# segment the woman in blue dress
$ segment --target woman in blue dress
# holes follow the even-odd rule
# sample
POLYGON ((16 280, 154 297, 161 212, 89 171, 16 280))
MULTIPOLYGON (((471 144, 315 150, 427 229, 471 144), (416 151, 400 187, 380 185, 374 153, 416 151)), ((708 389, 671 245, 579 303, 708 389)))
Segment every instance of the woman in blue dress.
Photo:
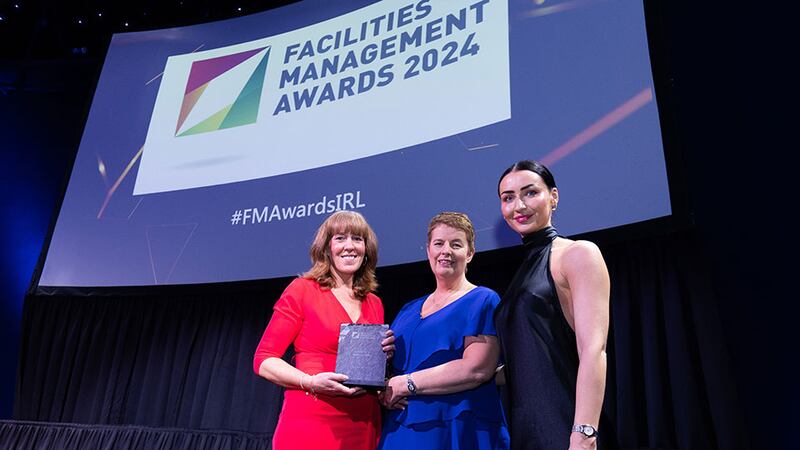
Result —
POLYGON ((388 409, 379 449, 452 449, 501 450, 509 448, 509 436, 498 391, 494 381, 500 350, 492 315, 500 299, 493 290, 470 283, 465 276, 467 265, 474 256, 474 229, 468 217, 463 213, 443 212, 433 218, 428 227, 427 256, 436 281, 436 288, 433 293, 410 302, 401 309, 391 326, 395 333, 395 353, 392 361, 393 377, 389 379, 383 397, 384 404, 388 409))

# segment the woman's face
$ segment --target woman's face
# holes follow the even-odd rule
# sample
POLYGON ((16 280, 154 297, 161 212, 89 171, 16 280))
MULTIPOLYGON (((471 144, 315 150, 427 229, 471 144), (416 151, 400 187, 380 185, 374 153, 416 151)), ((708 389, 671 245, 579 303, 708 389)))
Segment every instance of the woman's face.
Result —
POLYGON ((542 178, 537 173, 527 170, 509 172, 500 182, 500 195, 502 215, 512 229, 523 236, 532 233, 550 225, 552 213, 558 203, 558 192, 556 188, 549 189, 542 178))
POLYGON ((471 261, 473 254, 469 249, 466 233, 462 230, 454 228, 444 224, 440 224, 433 229, 431 233, 431 237, 427 247, 427 253, 430 265, 432 270, 436 276, 445 278, 462 276, 465 273, 467 264, 471 261))
POLYGON ((330 255, 334 270, 341 275, 352 275, 359 270, 364 260, 365 250, 365 242, 362 236, 345 233, 339 233, 332 236, 330 242, 330 255))

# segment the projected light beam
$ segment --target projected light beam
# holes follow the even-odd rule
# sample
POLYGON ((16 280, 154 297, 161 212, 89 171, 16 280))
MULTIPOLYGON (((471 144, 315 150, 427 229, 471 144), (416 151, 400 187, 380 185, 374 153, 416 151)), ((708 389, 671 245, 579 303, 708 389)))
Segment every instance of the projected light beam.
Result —
MULTIPOLYGON (((525 17, 540 17, 584 7, 592 5, 600 2, 600 0, 573 0, 550 6, 544 6, 538 7, 529 11, 524 14, 525 17)), ((537 0, 536 5, 542 5, 545 1, 538 2, 537 0)))
MULTIPOLYGON (((143 152, 144 146, 142 146, 133 156, 121 174, 112 186, 107 192, 103 202, 96 217, 97 219, 101 219, 105 210, 114 194, 127 175, 141 156, 143 152)), ((145 83, 145 87, 163 75, 163 71, 145 83)), ((101 173, 107 184, 107 174, 104 165, 101 173)), ((206 44, 201 44, 190 53, 196 52, 206 44)))
POLYGON ((127 165, 121 174, 112 186, 107 192, 102 205, 96 217, 98 219, 102 218, 102 216, 111 198, 127 175, 141 156, 143 152, 144 146, 142 146, 127 165))
POLYGON ((544 156, 540 161, 543 165, 551 166, 560 160, 606 131, 645 105, 652 101, 653 97, 652 88, 647 88, 618 107, 544 156))

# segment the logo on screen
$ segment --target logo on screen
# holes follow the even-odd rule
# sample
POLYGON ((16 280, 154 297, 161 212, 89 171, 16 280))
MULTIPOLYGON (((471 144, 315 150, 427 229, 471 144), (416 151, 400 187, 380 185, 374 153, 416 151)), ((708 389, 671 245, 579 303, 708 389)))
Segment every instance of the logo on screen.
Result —
POLYGON ((267 46, 242 52, 193 62, 189 74, 174 136, 184 136, 237 127, 254 123, 257 119, 263 84, 271 47, 267 46))

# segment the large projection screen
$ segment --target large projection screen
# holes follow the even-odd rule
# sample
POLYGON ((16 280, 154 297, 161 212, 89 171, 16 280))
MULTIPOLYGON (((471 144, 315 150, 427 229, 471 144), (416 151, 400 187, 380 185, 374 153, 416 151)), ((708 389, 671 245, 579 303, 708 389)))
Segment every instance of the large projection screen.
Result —
POLYGON ((669 190, 642 3, 638 1, 571 0, 567 1, 476 0, 465 2, 432 0, 378 1, 307 1, 235 19, 178 28, 113 35, 38 283, 45 287, 86 287, 205 283, 261 279, 299 274, 309 267, 308 248, 317 227, 333 210, 350 209, 363 213, 378 234, 380 266, 423 260, 427 221, 439 211, 465 211, 475 223, 478 252, 520 243, 500 217, 497 184, 500 172, 520 158, 545 162, 556 175, 561 201, 553 223, 563 235, 573 235, 671 215, 669 190))

